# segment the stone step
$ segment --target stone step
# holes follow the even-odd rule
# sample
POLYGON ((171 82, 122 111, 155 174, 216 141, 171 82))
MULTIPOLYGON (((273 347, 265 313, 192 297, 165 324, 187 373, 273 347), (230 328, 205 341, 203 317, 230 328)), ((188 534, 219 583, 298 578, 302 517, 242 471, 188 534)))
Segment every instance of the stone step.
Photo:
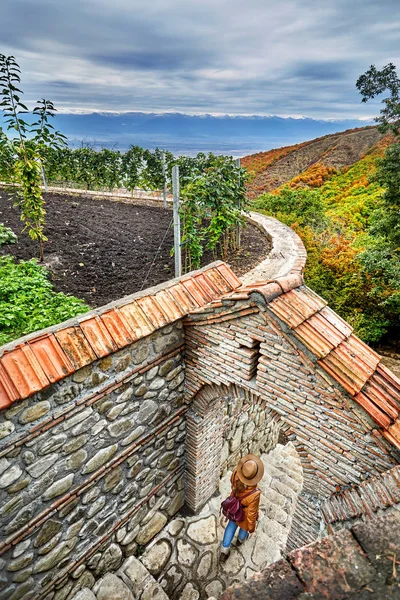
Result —
POLYGON ((301 488, 301 486, 292 480, 289 480, 292 485, 288 485, 286 480, 285 483, 281 480, 274 479, 271 484, 271 488, 276 491, 283 496, 287 498, 290 498, 293 503, 295 501, 301 488))
POLYGON ((260 504, 260 513, 261 519, 264 514, 270 519, 275 520, 279 523, 283 525, 287 522, 288 518, 288 514, 285 510, 278 506, 274 504, 268 502, 266 503, 260 504))
POLYGON ((274 504, 281 507, 284 507, 286 503, 286 497, 281 494, 277 491, 272 488, 269 488, 264 491, 262 495, 272 504, 274 504))
POLYGON ((287 470, 297 474, 296 475, 303 473, 302 472, 302 465, 297 463, 291 459, 286 459, 282 460, 277 457, 278 458, 273 458, 270 462, 271 465, 280 470, 287 470))
POLYGON ((283 525, 274 520, 271 519, 264 515, 260 521, 256 531, 256 535, 260 531, 262 531, 279 544, 284 547, 286 543, 286 536, 288 535, 288 531, 287 524, 283 525))

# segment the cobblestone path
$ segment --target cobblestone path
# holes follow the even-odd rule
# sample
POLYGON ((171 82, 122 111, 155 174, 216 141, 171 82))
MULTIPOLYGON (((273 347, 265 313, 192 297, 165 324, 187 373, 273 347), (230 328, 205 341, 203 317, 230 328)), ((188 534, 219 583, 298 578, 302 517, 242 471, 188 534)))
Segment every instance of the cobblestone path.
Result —
POLYGON ((256 531, 240 548, 233 545, 230 556, 224 565, 218 565, 219 549, 224 529, 220 523, 219 509, 221 501, 230 493, 229 473, 222 479, 220 485, 220 495, 211 499, 198 516, 189 518, 175 518, 155 539, 140 559, 153 576, 161 585, 169 597, 175 600, 202 600, 211 597, 218 598, 224 589, 230 585, 252 576, 269 564, 281 558, 281 552, 285 547, 298 495, 301 489, 303 480, 300 460, 293 445, 290 443, 285 446, 279 444, 272 452, 261 456, 265 466, 265 475, 259 486, 262 492, 260 506, 260 520, 256 531))
POLYGON ((98 580, 92 590, 84 587, 72 600, 216 600, 226 588, 236 582, 242 581, 279 559, 285 547, 298 496, 301 490, 303 481, 300 459, 293 445, 289 442, 286 446, 278 445, 274 450, 261 456, 265 466, 265 474, 258 487, 262 490, 260 505, 260 520, 256 531, 240 548, 233 545, 230 556, 224 565, 218 564, 219 550, 225 528, 220 523, 219 511, 221 502, 230 492, 230 472, 220 482, 220 494, 210 500, 199 515, 189 518, 177 517, 157 535, 139 559, 130 555, 115 573, 108 573, 98 580))

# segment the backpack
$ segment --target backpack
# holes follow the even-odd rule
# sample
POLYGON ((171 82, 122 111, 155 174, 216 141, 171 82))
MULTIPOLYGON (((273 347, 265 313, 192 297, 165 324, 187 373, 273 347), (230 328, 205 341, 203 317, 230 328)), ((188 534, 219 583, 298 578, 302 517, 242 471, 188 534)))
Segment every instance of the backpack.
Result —
MULTIPOLYGON (((229 520, 238 523, 242 522, 244 519, 244 510, 240 500, 233 495, 231 495, 221 503, 221 510, 224 516, 229 520)), ((242 496, 241 500, 249 496, 255 492, 260 490, 256 489, 252 490, 243 496, 242 496)))

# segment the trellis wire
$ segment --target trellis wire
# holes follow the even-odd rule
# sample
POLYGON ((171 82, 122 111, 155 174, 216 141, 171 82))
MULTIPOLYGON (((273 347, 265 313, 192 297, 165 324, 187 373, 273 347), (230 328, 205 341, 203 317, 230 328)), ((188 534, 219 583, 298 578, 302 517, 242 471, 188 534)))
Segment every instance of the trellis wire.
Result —
POLYGON ((159 246, 151 264, 141 287, 139 291, 142 291, 149 277, 151 271, 154 265, 159 253, 167 235, 167 234, 171 227, 173 223, 173 218, 172 218, 165 232, 162 240, 159 246))

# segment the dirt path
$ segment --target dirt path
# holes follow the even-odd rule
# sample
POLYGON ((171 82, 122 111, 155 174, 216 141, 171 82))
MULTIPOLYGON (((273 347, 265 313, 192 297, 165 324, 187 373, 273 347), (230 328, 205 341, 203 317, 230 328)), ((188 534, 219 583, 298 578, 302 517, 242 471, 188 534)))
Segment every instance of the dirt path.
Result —
MULTIPOLYGON (((83 298, 92 306, 100 306, 129 294, 160 283, 174 277, 174 260, 170 253, 173 244, 172 211, 168 209, 103 200, 56 194, 47 194, 47 223, 46 234, 50 240, 45 244, 45 259, 53 274, 53 280, 56 290, 83 298), (161 244, 160 251, 153 267, 148 271, 161 244)), ((37 246, 25 233, 21 233, 23 226, 19 219, 19 213, 13 206, 12 193, 0 188, 0 221, 11 228, 18 236, 18 243, 1 247, 0 254, 12 254, 19 259, 28 259, 37 256, 37 246)), ((255 226, 248 226, 242 234, 243 244, 240 252, 227 256, 227 261, 239 277, 267 256, 270 248, 264 235, 255 226)), ((203 258, 203 266, 215 260, 208 251, 203 258)))

